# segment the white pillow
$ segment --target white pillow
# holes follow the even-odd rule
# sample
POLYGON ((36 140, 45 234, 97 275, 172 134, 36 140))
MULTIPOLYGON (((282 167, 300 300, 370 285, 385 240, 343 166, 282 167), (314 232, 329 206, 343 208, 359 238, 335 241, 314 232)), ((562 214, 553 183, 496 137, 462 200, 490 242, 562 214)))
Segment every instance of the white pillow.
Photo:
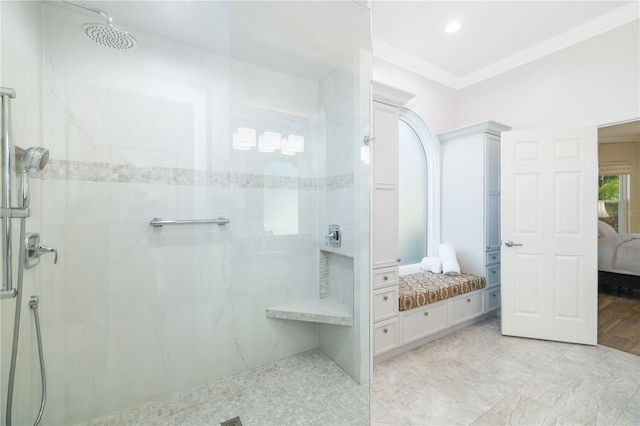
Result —
POLYGON ((445 258, 443 259, 442 260, 442 270, 443 274, 455 275, 460 274, 460 266, 458 262, 455 258, 445 258))
POLYGON ((442 272, 445 274, 460 274, 460 268, 454 248, 449 244, 443 243, 439 245, 439 254, 442 259, 442 272))
POLYGON ((442 261, 440 257, 424 257, 421 262, 421 269, 430 272, 434 273, 438 273, 438 274, 442 272, 442 261))
POLYGON ((600 221, 598 221, 598 238, 608 237, 612 236, 616 236, 618 235, 614 228, 613 228, 608 224, 604 222, 600 221))

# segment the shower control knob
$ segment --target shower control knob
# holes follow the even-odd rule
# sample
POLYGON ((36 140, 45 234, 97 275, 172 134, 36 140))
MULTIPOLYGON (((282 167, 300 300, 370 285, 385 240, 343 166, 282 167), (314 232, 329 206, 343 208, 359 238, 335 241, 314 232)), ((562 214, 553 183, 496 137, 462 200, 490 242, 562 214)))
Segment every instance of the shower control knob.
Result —
POLYGON ((36 232, 26 234, 25 239, 25 259, 24 268, 28 269, 36 266, 39 262, 42 255, 52 253, 54 254, 54 265, 58 260, 58 253, 57 249, 44 245, 40 243, 40 234, 36 232))
POLYGON ((38 244, 37 249, 37 255, 38 257, 49 253, 54 253, 54 264, 57 264, 58 258, 58 253, 57 249, 42 245, 43 244, 38 244))

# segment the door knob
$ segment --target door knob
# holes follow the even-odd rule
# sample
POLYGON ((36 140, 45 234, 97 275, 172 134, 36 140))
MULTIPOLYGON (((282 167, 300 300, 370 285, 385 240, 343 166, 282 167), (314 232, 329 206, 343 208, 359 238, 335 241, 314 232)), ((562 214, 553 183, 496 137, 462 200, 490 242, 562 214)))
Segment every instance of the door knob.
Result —
POLYGON ((523 246, 523 244, 517 243, 512 242, 514 241, 508 240, 505 243, 506 246, 508 247, 523 246))

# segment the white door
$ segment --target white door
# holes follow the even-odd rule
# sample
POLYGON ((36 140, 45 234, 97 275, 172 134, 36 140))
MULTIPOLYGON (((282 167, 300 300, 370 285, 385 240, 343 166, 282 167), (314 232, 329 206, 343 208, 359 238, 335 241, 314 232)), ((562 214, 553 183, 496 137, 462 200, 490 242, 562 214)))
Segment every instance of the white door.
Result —
POLYGON ((572 129, 502 132, 502 205, 501 209, 502 263, 502 333, 508 335, 596 345, 597 340, 597 130, 594 126, 572 129))

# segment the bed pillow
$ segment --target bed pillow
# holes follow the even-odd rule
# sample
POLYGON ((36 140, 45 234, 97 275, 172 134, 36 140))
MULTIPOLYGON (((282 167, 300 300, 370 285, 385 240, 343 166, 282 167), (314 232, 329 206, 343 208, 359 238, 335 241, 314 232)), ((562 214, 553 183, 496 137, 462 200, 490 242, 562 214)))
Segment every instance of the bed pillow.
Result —
POLYGON ((614 228, 613 228, 608 224, 604 222, 600 221, 598 221, 598 238, 600 238, 614 236, 618 235, 614 228))

